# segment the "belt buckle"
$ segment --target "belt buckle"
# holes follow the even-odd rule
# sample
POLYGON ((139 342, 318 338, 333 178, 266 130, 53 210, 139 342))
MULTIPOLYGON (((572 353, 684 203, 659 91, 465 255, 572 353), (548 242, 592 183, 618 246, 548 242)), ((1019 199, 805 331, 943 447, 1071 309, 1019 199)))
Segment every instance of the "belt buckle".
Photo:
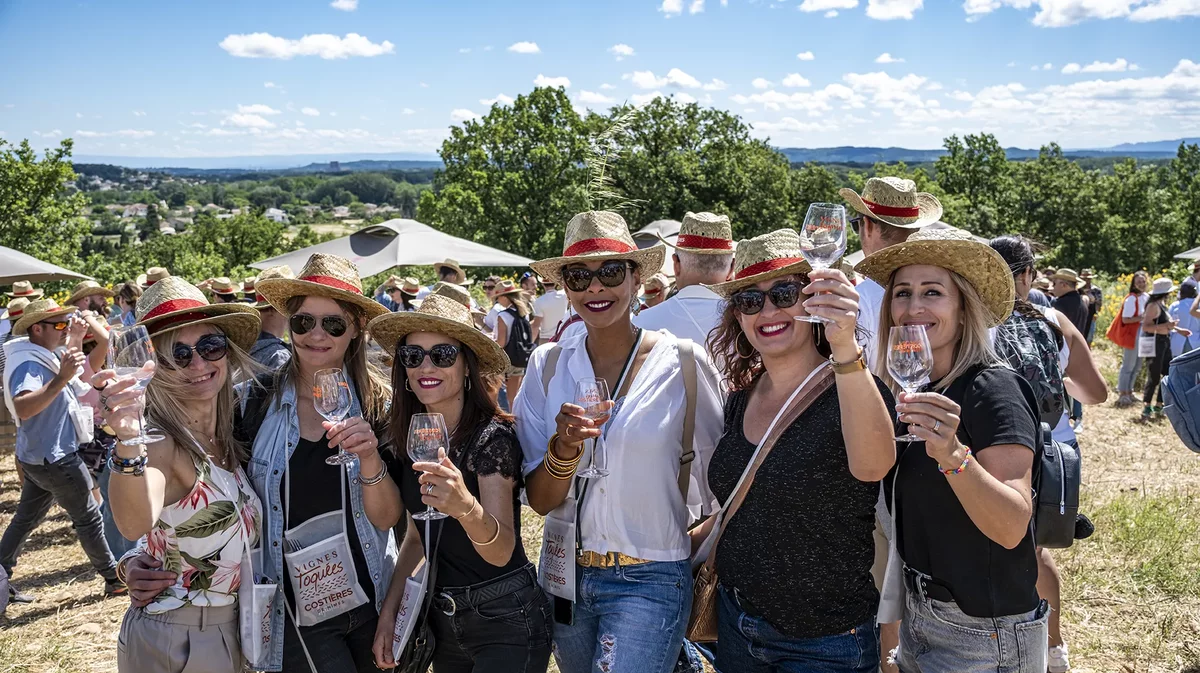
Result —
POLYGON ((444 615, 451 617, 455 615, 457 611, 457 606, 452 596, 445 592, 441 592, 438 597, 448 602, 450 606, 450 610, 448 611, 443 608, 441 611, 444 615))

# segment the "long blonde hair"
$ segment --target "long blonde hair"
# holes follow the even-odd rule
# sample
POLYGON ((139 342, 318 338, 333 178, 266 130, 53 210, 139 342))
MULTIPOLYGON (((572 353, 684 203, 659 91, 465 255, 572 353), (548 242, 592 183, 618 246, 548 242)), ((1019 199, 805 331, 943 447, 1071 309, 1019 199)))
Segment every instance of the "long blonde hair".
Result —
MULTIPOLYGON (((155 375, 148 385, 146 393, 146 410, 147 424, 161 431, 172 439, 177 447, 183 449, 198 467, 208 460, 208 453, 189 429, 187 412, 179 400, 188 399, 190 387, 170 356, 160 355, 155 375)), ((235 383, 253 377, 259 368, 246 352, 229 340, 226 358, 227 367, 226 380, 216 398, 216 420, 214 441, 227 450, 225 469, 244 463, 249 457, 248 448, 236 439, 234 433, 235 383)), ((158 354, 172 354, 177 334, 176 330, 153 336, 152 341, 158 354)))
MULTIPOLYGON (((367 359, 366 313, 353 303, 334 300, 356 325, 359 333, 350 343, 343 359, 359 398, 364 418, 373 424, 385 419, 392 394, 389 378, 367 359)), ((286 386, 299 380, 299 364, 292 345, 293 353, 287 364, 278 371, 273 388, 273 397, 281 395, 286 386)), ((304 302, 305 296, 296 296, 287 301, 287 315, 296 314, 304 302)))
MULTIPOLYGON (((944 392, 952 382, 976 365, 995 366, 1007 366, 1006 362, 997 354, 989 336, 990 316, 981 297, 972 284, 956 272, 946 269, 959 293, 959 305, 962 328, 960 339, 954 352, 954 362, 949 372, 930 387, 938 392, 944 392)), ((897 395, 903 390, 888 371, 887 362, 890 328, 895 325, 891 317, 892 287, 896 272, 893 272, 885 290, 880 312, 879 329, 876 338, 875 374, 897 395)))

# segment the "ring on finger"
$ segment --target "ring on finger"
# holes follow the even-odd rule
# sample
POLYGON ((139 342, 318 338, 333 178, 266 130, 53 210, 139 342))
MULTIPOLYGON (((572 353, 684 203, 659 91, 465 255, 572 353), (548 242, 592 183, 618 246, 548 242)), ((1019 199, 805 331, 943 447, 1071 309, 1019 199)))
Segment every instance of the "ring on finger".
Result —
POLYGON ((425 489, 426 495, 432 495, 433 493, 434 488, 434 484, 430 483, 431 484, 427 484, 425 489))
POLYGON ((939 429, 941 424, 940 419, 935 419, 935 424, 932 429, 936 433, 939 429))

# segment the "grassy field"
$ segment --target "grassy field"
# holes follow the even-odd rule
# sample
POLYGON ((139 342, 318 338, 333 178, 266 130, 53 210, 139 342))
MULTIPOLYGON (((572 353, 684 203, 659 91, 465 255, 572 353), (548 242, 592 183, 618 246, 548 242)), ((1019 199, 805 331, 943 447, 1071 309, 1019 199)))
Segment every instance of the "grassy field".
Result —
MULTIPOLYGON (((1139 411, 1113 409, 1110 402, 1085 411, 1085 433, 1080 437, 1085 459, 1085 510, 1097 524, 1094 537, 1056 555, 1065 580, 1065 628, 1076 672, 1087 673, 1200 673, 1200 457, 1186 450, 1166 424, 1143 425, 1133 422, 1139 411)), ((0 673, 115 672, 117 630, 127 602, 102 599, 102 582, 90 569, 64 513, 56 508, 27 544, 15 576, 16 585, 39 596, 37 603, 9 607, 7 620, 0 622, 0 673)), ((15 509, 18 496, 11 455, 0 462, 0 528, 6 526, 15 509)), ((527 545, 535 550, 540 537, 540 522, 527 512, 524 530, 527 545)), ((1109 378, 1115 378, 1116 356, 1102 351, 1098 355, 1109 378)))

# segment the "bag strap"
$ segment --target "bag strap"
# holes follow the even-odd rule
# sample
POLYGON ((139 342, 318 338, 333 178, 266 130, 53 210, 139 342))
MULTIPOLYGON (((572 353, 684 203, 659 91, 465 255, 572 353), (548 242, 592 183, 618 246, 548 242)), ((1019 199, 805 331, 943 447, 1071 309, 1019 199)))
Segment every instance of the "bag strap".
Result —
POLYGON ((542 374, 541 378, 544 395, 548 395, 548 389, 551 381, 555 373, 558 362, 562 354, 562 348, 559 344, 555 343, 549 351, 543 366, 542 374))
POLYGON ((834 384, 834 374, 827 362, 821 364, 792 394, 772 422, 741 477, 738 485, 723 508, 723 515, 712 546, 713 551, 704 563, 710 571, 715 564, 717 554, 715 553, 722 535, 744 500, 757 472, 778 439, 812 403, 834 384))
POLYGON ((697 368, 694 350, 694 342, 688 339, 679 339, 678 347, 685 392, 685 411, 679 472, 679 489, 686 507, 690 483, 690 465, 696 456, 693 447, 695 429, 697 398, 697 368))

